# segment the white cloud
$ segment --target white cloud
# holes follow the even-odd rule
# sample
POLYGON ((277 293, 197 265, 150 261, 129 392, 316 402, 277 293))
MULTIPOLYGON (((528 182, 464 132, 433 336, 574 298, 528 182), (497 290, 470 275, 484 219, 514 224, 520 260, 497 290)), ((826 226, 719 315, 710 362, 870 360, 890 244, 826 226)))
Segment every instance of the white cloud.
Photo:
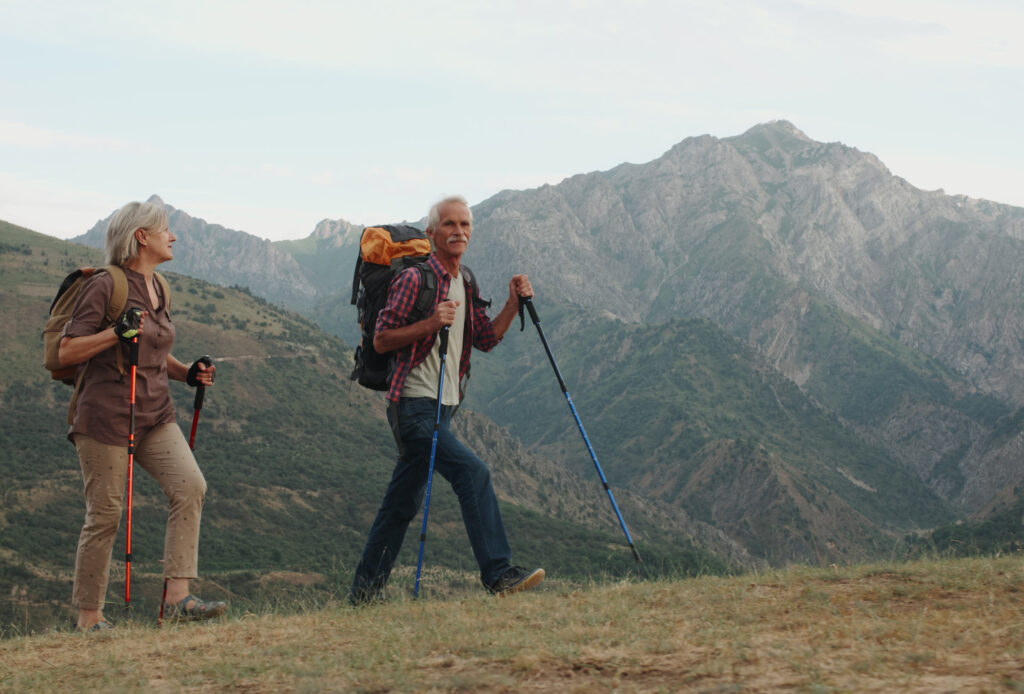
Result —
POLYGON ((394 183, 423 185, 437 179, 439 172, 435 169, 427 167, 418 168, 414 167, 372 167, 368 173, 375 183, 380 184, 394 183))
POLYGON ((884 161, 892 173, 903 178, 916 187, 926 190, 942 189, 947 195, 965 195, 1024 208, 1024 170, 992 162, 969 162, 939 153, 927 154, 904 152, 888 155, 884 161))
POLYGON ((0 145, 31 149, 62 149, 108 151, 130 151, 141 154, 151 151, 151 147, 145 144, 133 143, 118 137, 87 135, 71 132, 66 132, 44 128, 24 123, 0 120, 0 145))
POLYGON ((130 196, 115 199, 107 193, 48 180, 26 178, 10 172, 0 171, 0 219, 46 234, 66 239, 84 233, 97 221, 104 218, 128 200, 130 196))
POLYGON ((1019 38, 1024 24, 1024 4, 1012 1, 964 2, 957 0, 835 0, 823 2, 798 1, 810 13, 821 15, 831 13, 837 21, 833 34, 858 35, 887 52, 913 62, 941 65, 954 64, 1024 69, 1024 46, 1019 38))
POLYGON ((295 170, 290 166, 274 164, 275 163, 264 162, 257 166, 253 173, 256 177, 273 179, 277 178, 290 179, 295 177, 295 170))

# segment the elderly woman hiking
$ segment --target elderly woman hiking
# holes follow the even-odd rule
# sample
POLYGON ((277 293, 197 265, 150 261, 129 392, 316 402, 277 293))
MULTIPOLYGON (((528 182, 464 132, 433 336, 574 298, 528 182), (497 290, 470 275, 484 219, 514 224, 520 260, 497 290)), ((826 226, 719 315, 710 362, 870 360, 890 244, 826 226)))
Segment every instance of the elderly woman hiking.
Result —
POLYGON ((224 614, 226 603, 201 600, 190 593, 189 580, 197 576, 199 527, 207 484, 176 421, 169 393, 168 378, 199 386, 212 386, 215 368, 200 360, 188 367, 170 354, 176 331, 169 315, 167 286, 153 271, 158 265, 172 259, 175 236, 169 229, 167 212, 156 204, 132 202, 119 209, 109 224, 106 241, 107 264, 121 268, 128 282, 125 312, 111 325, 105 316, 116 281, 110 272, 96 272, 83 287, 60 339, 59 360, 66 366, 78 364, 79 387, 71 409, 69 437, 78 452, 85 490, 86 512, 77 550, 72 601, 78 609, 77 629, 97 631, 112 628, 103 615, 113 545, 120 519, 128 468, 130 427, 128 370, 130 342, 137 337, 137 367, 135 376, 134 427, 134 460, 159 483, 170 503, 163 558, 166 618, 173 620, 204 619, 224 614))

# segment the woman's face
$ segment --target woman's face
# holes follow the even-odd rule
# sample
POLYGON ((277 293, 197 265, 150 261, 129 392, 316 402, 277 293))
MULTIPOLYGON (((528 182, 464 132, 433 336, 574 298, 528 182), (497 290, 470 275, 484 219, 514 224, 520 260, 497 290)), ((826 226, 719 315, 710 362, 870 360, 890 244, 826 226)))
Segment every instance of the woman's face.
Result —
POLYGON ((150 230, 142 229, 139 233, 139 255, 146 254, 157 263, 173 260, 173 252, 172 245, 176 238, 166 223, 159 227, 150 230))

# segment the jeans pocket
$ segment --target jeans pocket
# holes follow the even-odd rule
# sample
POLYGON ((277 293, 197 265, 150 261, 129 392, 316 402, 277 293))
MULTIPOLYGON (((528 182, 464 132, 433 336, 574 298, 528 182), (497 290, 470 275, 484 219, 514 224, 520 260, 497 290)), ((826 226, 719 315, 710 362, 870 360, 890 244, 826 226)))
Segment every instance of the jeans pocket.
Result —
POLYGON ((437 401, 429 398, 412 398, 401 403, 399 409, 399 432, 403 441, 408 443, 419 440, 430 440, 432 436, 436 414, 437 401))

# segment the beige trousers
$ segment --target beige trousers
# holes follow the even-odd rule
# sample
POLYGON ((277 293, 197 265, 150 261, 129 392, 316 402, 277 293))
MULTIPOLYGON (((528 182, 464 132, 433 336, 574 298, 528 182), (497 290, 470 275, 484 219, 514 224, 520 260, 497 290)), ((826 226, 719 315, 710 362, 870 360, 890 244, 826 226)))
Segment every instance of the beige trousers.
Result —
MULTIPOLYGON (((82 470, 86 504, 86 513, 77 551, 72 602, 81 609, 100 609, 104 603, 109 575, 112 549, 119 525, 126 488, 128 454, 127 447, 102 444, 87 436, 75 433, 74 440, 82 470)), ((202 508, 207 487, 205 480, 178 425, 172 423, 157 426, 136 444, 135 462, 155 479, 169 500, 170 508, 165 537, 163 569, 163 577, 196 578, 198 570, 198 542, 202 508)))

